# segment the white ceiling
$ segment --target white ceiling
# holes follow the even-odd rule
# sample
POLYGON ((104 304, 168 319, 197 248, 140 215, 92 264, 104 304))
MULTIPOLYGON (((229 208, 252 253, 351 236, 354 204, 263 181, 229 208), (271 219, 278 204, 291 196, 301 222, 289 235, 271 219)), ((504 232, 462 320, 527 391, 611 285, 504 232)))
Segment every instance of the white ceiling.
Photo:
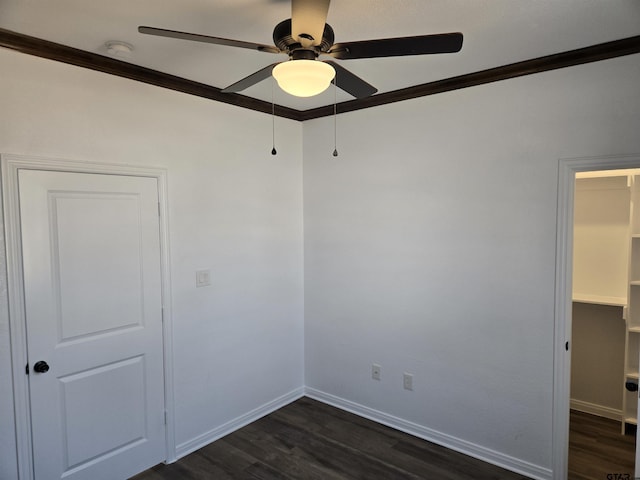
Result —
MULTIPOLYGON (((342 65, 384 92, 627 37, 640 35, 640 0, 332 0, 327 21, 334 29, 337 42, 342 42, 461 31, 464 35, 464 44, 461 52, 454 54, 340 61, 342 65)), ((291 17, 289 0, 85 0, 0 0, 0 27, 107 56, 104 44, 111 39, 133 44, 134 50, 128 62, 222 88, 267 65, 287 57, 249 50, 139 34, 136 27, 144 25, 260 43, 272 44, 272 28, 281 20, 291 17)), ((275 100, 278 104, 304 110, 333 103, 334 94, 332 88, 317 97, 305 99, 291 97, 276 88, 275 100)), ((267 80, 241 93, 267 101, 271 101, 271 82, 267 80)), ((350 96, 339 90, 338 101, 351 100, 350 96)))

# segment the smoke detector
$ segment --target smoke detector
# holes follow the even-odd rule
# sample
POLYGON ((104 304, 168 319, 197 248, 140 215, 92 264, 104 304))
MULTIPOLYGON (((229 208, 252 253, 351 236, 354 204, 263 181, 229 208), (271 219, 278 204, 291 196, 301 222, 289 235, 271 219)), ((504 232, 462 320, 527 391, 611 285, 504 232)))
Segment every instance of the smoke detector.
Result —
POLYGON ((125 58, 129 58, 133 50, 133 46, 132 45, 122 41, 107 41, 105 44, 106 50, 109 55, 116 57, 125 58))

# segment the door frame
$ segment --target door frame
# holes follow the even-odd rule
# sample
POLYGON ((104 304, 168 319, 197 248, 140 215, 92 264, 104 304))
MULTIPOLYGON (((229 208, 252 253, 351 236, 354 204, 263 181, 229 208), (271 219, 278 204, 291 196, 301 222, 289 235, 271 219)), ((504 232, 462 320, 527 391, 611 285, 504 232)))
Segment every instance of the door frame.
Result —
POLYGON ((640 154, 626 155, 571 158, 560 159, 558 163, 558 182, 556 248, 554 362, 552 432, 552 479, 557 480, 566 480, 568 472, 569 431, 571 348, 572 303, 573 241, 575 174, 578 172, 640 168, 640 154), (568 351, 564 345, 569 345, 568 351))
POLYGON ((156 178, 158 184, 161 289, 163 325, 164 393, 166 421, 165 436, 165 462, 170 463, 176 460, 173 385, 172 329, 169 242, 167 170, 163 168, 87 162, 8 154, 1 154, 0 159, 1 165, 5 239, 10 338, 15 426, 18 472, 19 480, 34 480, 28 379, 24 372, 27 361, 27 346, 24 284, 18 189, 18 171, 23 169, 146 177, 156 178))

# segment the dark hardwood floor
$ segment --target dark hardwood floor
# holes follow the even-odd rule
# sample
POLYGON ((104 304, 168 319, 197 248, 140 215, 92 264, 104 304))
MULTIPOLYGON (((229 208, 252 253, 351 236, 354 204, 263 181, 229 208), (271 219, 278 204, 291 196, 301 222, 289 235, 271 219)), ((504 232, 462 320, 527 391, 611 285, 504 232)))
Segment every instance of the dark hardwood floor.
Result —
POLYGON ((134 480, 196 480, 253 479, 270 480, 281 479, 294 480, 311 479, 315 480, 374 479, 397 480, 407 479, 462 480, 524 480, 526 477, 452 451, 360 417, 307 398, 303 398, 169 465, 159 465, 135 477, 134 480))
POLYGON ((605 480, 609 478, 634 478, 635 450, 635 435, 621 435, 620 422, 576 411, 571 411, 570 420, 569 461, 569 480, 605 480), (621 476, 614 476, 617 472, 621 476))
MULTIPOLYGON (((132 480, 224 480, 228 479, 295 480, 395 479, 480 480, 524 480, 526 477, 477 460, 308 398, 303 398, 169 465, 159 465, 133 478, 132 480)), ((570 419, 569 480, 606 480, 612 474, 628 474, 632 480, 635 456, 635 438, 631 435, 621 436, 619 422, 579 412, 572 411, 570 419)))

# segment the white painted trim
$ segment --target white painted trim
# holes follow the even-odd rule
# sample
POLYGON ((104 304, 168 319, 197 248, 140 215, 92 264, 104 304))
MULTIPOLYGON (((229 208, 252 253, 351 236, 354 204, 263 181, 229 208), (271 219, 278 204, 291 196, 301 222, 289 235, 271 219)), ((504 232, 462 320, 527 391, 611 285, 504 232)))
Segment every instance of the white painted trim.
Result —
POLYGON ((165 458, 167 462, 175 461, 175 424, 173 386, 173 360, 169 242, 167 169, 153 167, 142 167, 119 164, 107 164, 6 154, 1 154, 0 159, 1 163, 5 234, 6 238, 7 275, 9 309, 9 318, 15 422, 16 426, 16 441, 18 452, 18 479, 23 480, 33 480, 31 437, 28 385, 24 370, 27 363, 26 340, 26 319, 24 309, 24 295, 18 195, 18 170, 25 169, 150 177, 157 179, 160 208, 160 238, 163 310, 164 316, 163 331, 165 403, 167 415, 165 458))
POLYGON ((18 184, 17 179, 10 181, 11 176, 15 178, 17 174, 10 170, 8 163, 2 155, 1 159, 5 239, 7 274, 7 293, 8 299, 11 363, 17 456, 18 480, 31 480, 34 476, 32 458, 31 424, 28 383, 25 377, 25 369, 27 364, 26 333, 22 261, 22 254, 19 227, 18 184))
POLYGON ((495 451, 482 446, 429 428, 379 411, 310 387, 305 387, 306 396, 379 423, 428 441, 486 462, 535 479, 546 480, 551 479, 551 470, 495 451))
POLYGON ((173 334, 170 255, 169 199, 168 186, 168 171, 160 169, 161 174, 157 176, 160 213, 160 240, 162 297, 164 363, 165 409, 167 415, 166 430, 166 463, 172 463, 176 461, 175 423, 175 407, 173 362, 173 334))
POLYGON ((570 409, 598 416, 614 420, 620 422, 622 419, 622 410, 596 404, 572 398, 570 401, 570 409))
POLYGON ((640 154, 560 159, 558 163, 558 184, 556 246, 555 307, 553 404, 552 421, 552 464, 553 480, 566 480, 568 471, 568 458, 571 356, 565 349, 565 343, 570 341, 571 335, 573 228, 573 209, 575 182, 575 176, 577 172, 620 169, 632 169, 640 167, 640 154))
POLYGON ((198 436, 193 439, 176 446, 177 460, 225 436, 267 415, 275 411, 304 396, 304 387, 300 387, 290 392, 260 406, 249 412, 229 421, 222 425, 198 436))
POLYGON ((554 327, 554 373, 552 419, 552 468, 554 480, 566 479, 568 472, 569 410, 570 366, 571 354, 565 350, 565 344, 571 338, 571 311, 572 285, 571 281, 572 269, 573 217, 573 201, 575 185, 574 171, 566 169, 566 164, 560 161, 558 173, 557 221, 556 238, 556 279, 554 327))

